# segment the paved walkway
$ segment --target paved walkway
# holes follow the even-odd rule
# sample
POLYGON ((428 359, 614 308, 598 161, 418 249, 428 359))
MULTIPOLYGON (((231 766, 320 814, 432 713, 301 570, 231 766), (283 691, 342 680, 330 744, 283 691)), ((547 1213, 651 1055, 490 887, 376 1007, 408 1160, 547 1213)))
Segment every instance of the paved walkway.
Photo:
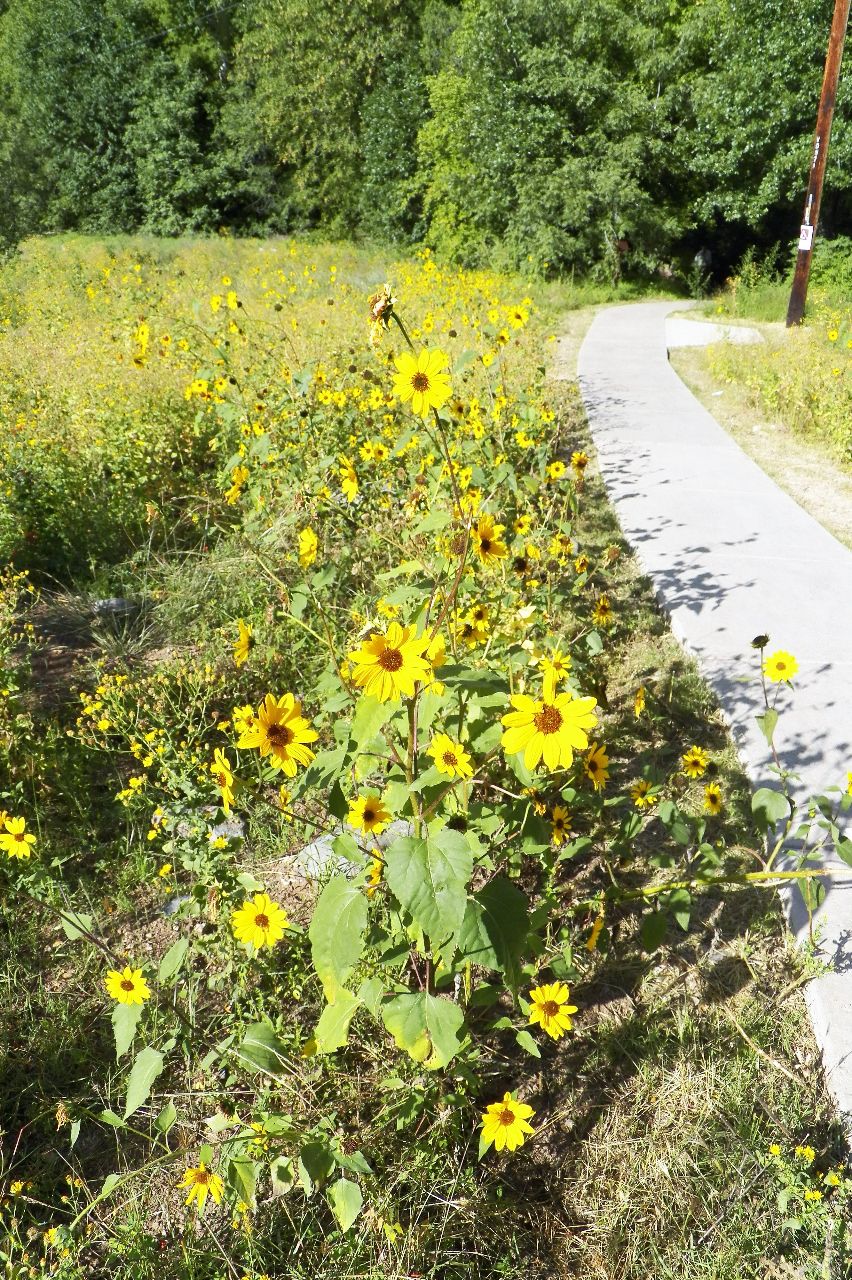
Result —
MULTIPOLYGON (((852 766, 852 555, 757 467, 686 388, 667 361, 666 317, 689 303, 654 302, 607 308, 597 314, 580 351, 577 372, 603 476, 626 538, 635 548, 680 641, 694 655, 728 719, 746 769, 756 786, 774 783, 767 747, 754 718, 763 709, 751 637, 764 632, 772 637, 768 652, 785 648, 800 663, 794 691, 782 688, 776 745, 784 765, 801 774, 800 792, 810 793, 845 783, 852 766)), ((828 881, 826 901, 818 914, 823 957, 833 963, 833 972, 808 984, 808 1002, 830 1085, 843 1113, 852 1118, 852 871, 844 869, 845 883, 828 881)), ((792 928, 802 936, 808 919, 798 894, 785 896, 792 928)))

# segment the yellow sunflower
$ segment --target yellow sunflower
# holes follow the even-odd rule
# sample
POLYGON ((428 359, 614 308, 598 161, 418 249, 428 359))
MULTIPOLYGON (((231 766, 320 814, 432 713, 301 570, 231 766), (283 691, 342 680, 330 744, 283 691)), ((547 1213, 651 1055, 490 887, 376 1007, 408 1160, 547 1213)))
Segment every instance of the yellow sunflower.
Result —
POLYGON ((241 618, 238 622, 238 638, 234 646, 233 655, 235 664, 238 668, 245 664, 253 644, 253 627, 241 618))
POLYGON ((3 829, 0 833, 0 848, 6 852, 9 858, 16 858, 25 859, 31 857, 32 849, 36 842, 36 836, 26 831, 26 820, 22 817, 14 817, 6 815, 3 825, 3 829))
POLYGON ((437 633, 429 643, 425 651, 425 656, 431 667, 431 675, 424 687, 437 696, 442 696, 445 690, 444 684, 436 676, 436 672, 446 663, 446 643, 442 634, 437 633))
POLYGON ((271 947, 283 937, 288 924, 288 919, 282 908, 265 893, 258 893, 233 912, 231 922, 233 934, 239 942, 252 945, 257 949, 267 946, 271 947))
POLYGON ((637 691, 634 698, 634 714, 637 719, 641 716, 645 709, 646 703, 646 691, 644 686, 640 686, 637 691))
POLYGON ((195 1199, 199 1211, 203 1210, 208 1194, 218 1206, 221 1202, 225 1184, 220 1176, 207 1170, 204 1163, 200 1163, 197 1168, 187 1168, 182 1179, 177 1185, 179 1189, 190 1188, 185 1203, 189 1206, 195 1199))
POLYGON ((610 762, 606 752, 606 745, 593 742, 584 759, 584 770, 587 776, 592 782, 596 791, 603 789, 609 779, 608 767, 610 762))
POLYGON ((432 758, 438 771, 452 778, 470 778, 474 775, 470 755, 460 744, 456 743, 445 733, 440 733, 435 735, 428 749, 428 753, 432 758))
POLYGON ((596 626, 610 627, 614 622, 614 615, 608 595, 602 594, 595 603, 592 614, 592 619, 596 626))
POLYGON ((359 796, 349 802, 349 809, 346 821, 352 827, 373 834, 377 835, 384 831, 391 819, 391 814, 384 805, 380 796, 369 792, 366 796, 359 796))
POLYGON ((563 654, 560 649, 555 649, 550 656, 545 656, 541 661, 541 668, 544 680, 544 689, 554 691, 557 685, 567 678, 572 666, 572 658, 567 654, 563 654))
POLYGON ((798 671, 798 663, 795 657, 786 651, 780 650, 766 658, 763 667, 764 674, 771 682, 789 682, 798 671))
POLYGON ((239 737, 237 747, 243 747, 247 745, 242 739, 256 727, 257 721, 257 715, 255 709, 249 705, 233 708, 232 717, 233 726, 239 737))
POLYGON ((507 1148, 510 1152, 523 1145, 526 1135, 535 1133, 528 1121, 535 1113, 529 1105, 515 1101, 507 1091, 502 1100, 489 1105, 482 1117, 482 1137, 486 1146, 494 1145, 496 1150, 500 1151, 507 1148))
POLYGON ((316 740, 319 734, 310 727, 310 722, 301 715, 301 703, 289 692, 278 698, 268 693, 258 709, 256 723, 242 733, 237 746, 244 748, 257 748, 263 756, 271 756, 274 767, 282 769, 287 776, 294 777, 298 766, 308 766, 314 757, 314 753, 306 744, 316 740))
POLYGON ((496 523, 492 515, 484 514, 479 516, 477 523, 472 527, 471 532, 475 553, 483 564, 488 565, 494 563, 508 555, 508 549, 501 536, 506 526, 496 523))
POLYGON ((552 840, 555 847, 560 848, 572 833, 569 810, 565 806, 556 804, 551 811, 551 820, 552 840))
POLYGON ((682 755, 683 772, 690 778, 700 777, 705 771, 709 763, 709 754, 698 746, 692 746, 682 755))
POLYGON ((404 352, 394 359, 397 372, 394 381, 393 391, 402 403, 411 402, 411 408, 416 415, 426 418, 432 409, 438 410, 449 400, 452 393, 449 378, 445 371, 449 362, 446 354, 440 350, 423 348, 416 357, 409 352, 404 352))
POLYGON ((508 755, 524 752, 524 763, 528 769, 535 769, 542 759, 548 769, 553 770, 559 766, 568 767, 572 764, 574 750, 584 750, 588 744, 587 730, 594 728, 597 723, 595 698, 574 698, 572 693, 564 692, 548 700, 539 701, 526 694, 513 695, 510 700, 513 710, 502 717, 502 724, 507 728, 501 739, 504 750, 508 755))
POLYGON ((381 858, 377 856, 379 850, 374 850, 374 855, 371 860, 366 892, 368 897, 372 897, 381 883, 383 874, 384 864, 381 858))
POLYGON ((552 984, 546 984, 535 988, 530 992, 531 1007, 529 1013, 529 1022, 533 1025, 540 1025, 545 1032, 554 1039, 558 1039, 572 1028, 571 1014, 577 1012, 577 1007, 569 1004, 569 988, 565 983, 557 982, 552 984))
POLYGON ((230 763, 222 750, 217 748, 214 753, 214 760, 207 766, 220 792, 224 812, 229 815, 234 796, 233 787, 234 776, 230 763))
POLYGON ((656 797, 651 794, 652 783, 645 779, 641 779, 631 787, 630 794, 636 808, 640 809, 652 807, 656 801, 656 797))
POLYGON ((724 805, 721 788, 718 783, 710 782, 704 787, 704 809, 708 812, 714 815, 718 815, 722 810, 724 805))
POLYGON ((104 980, 107 992, 110 997, 122 1004, 133 1005, 141 1005, 151 997, 151 992, 143 976, 141 968, 135 970, 127 966, 121 971, 109 970, 104 980))
POLYGON ((358 495, 359 487, 357 476, 351 460, 343 455, 339 455, 340 466, 339 472, 341 481, 341 490, 349 503, 353 502, 358 495))
POLYGON ((360 649, 348 655, 353 666, 352 679, 365 693, 381 702, 396 701, 403 697, 413 697, 416 682, 426 683, 431 679, 432 665, 423 652, 429 645, 429 635, 416 636, 416 627, 404 627, 394 620, 385 633, 373 633, 368 641, 363 642, 360 649))
POLYGON ((311 527, 307 526, 300 531, 298 537, 298 556, 300 566, 304 569, 309 568, 316 560, 318 544, 318 537, 311 527))

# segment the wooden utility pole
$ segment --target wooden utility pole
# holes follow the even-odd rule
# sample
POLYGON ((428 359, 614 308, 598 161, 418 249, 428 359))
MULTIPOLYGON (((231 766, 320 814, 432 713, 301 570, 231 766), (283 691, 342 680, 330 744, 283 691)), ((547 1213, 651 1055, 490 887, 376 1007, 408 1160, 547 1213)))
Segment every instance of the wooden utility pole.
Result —
POLYGON ((810 173, 799 240, 799 249, 786 322, 788 328, 800 324, 804 315, 814 238, 818 221, 831 128, 844 45, 852 0, 835 0, 835 4, 813 144, 810 173))

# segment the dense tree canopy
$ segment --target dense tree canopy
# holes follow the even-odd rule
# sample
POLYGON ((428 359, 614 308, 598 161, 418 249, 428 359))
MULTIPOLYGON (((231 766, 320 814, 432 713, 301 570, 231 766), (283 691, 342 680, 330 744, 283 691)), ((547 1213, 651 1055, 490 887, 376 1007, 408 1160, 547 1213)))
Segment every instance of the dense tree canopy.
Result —
MULTIPOLYGON (((792 17, 787 0, 346 0, 7 0, 0 17, 0 174, 0 234, 9 243, 31 233, 73 228, 90 231, 146 229, 163 235, 227 227, 239 233, 321 227, 333 233, 423 239, 466 261, 548 264, 551 270, 626 262, 645 269, 706 245, 724 266, 750 245, 789 243, 798 221, 832 0, 802 0, 792 17)), ((842 231, 852 207, 852 139, 841 90, 824 211, 829 230, 842 231)))

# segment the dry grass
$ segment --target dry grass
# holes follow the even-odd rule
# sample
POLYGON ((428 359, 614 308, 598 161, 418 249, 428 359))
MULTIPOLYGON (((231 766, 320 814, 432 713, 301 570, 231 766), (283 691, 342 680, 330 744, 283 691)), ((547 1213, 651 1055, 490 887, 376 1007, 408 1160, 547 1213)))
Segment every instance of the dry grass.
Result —
POLYGON ((743 384, 715 375, 707 349, 684 349, 671 353, 672 366, 691 391, 741 447, 776 483, 845 546, 852 548, 852 464, 842 458, 838 451, 813 436, 803 437, 780 420, 769 420, 743 384))

